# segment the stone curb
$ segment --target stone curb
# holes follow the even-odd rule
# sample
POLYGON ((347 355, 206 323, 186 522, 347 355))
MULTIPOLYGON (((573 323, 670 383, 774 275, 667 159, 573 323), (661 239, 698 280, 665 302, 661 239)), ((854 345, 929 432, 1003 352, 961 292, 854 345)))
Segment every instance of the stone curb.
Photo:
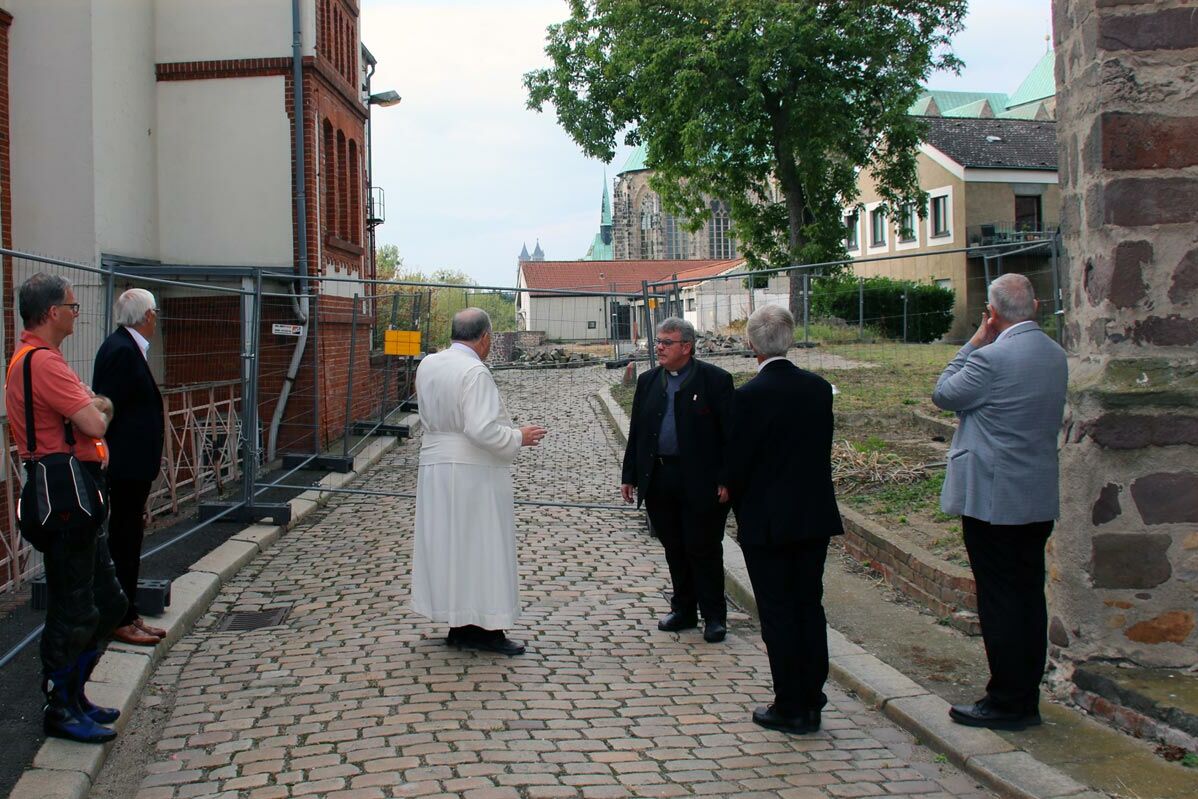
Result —
MULTIPOLYGON (((829 627, 828 634, 830 673, 833 679, 915 736, 920 743, 942 754, 975 779, 1003 795, 1015 799, 1090 799, 1100 796, 1058 770, 1039 761, 1025 751, 1019 750, 992 731, 955 724, 948 716, 950 704, 829 627)), ((725 587, 730 597, 756 619, 759 615, 742 552, 735 542, 726 537, 724 549, 725 587)), ((628 417, 605 390, 598 395, 619 436, 626 441, 628 417)))
MULTIPOLYGON (((161 645, 151 649, 112 642, 99 662, 88 685, 88 697, 99 704, 120 708, 121 716, 113 727, 122 732, 155 666, 176 642, 188 633, 216 597, 222 585, 247 563, 272 546, 285 530, 280 526, 257 524, 245 528, 191 566, 189 572, 171 582, 171 605, 155 622, 169 631, 161 645)), ((113 745, 100 746, 47 738, 9 795, 9 799, 86 799, 113 745)), ((397 438, 387 437, 374 440, 355 457, 353 471, 343 474, 329 473, 313 488, 290 500, 293 515, 288 529, 325 504, 333 494, 326 489, 343 488, 399 443, 397 438)), ((414 414, 403 421, 414 431, 420 420, 414 414)))

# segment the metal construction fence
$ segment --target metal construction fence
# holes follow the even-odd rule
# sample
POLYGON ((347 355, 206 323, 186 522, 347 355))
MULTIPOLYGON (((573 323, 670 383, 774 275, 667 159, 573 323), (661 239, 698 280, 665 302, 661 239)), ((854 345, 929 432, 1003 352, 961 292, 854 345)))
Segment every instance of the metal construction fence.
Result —
MULTIPOLYGON (((448 346, 452 314, 471 305, 489 311, 493 325, 491 364, 503 388, 547 409, 578 398, 559 396, 548 370, 592 369, 558 381, 585 398, 618 381, 620 372, 603 370, 634 360, 652 362, 654 327, 668 315, 694 322, 701 338, 699 353, 732 371, 750 371, 744 328, 749 313, 765 304, 787 305, 797 311, 797 343, 811 345, 802 358, 807 368, 840 368, 848 357, 898 351, 918 341, 963 339, 977 326, 989 281, 1006 270, 1027 273, 1037 286, 1044 328, 1059 335, 1060 298, 1055 241, 1039 241, 950 251, 960 258, 953 271, 935 256, 857 260, 834 276, 831 264, 650 283, 543 290, 336 276, 297 276, 284 268, 160 265, 106 258, 97 266, 3 249, 2 344, 8 358, 22 329, 15 292, 35 272, 52 272, 70 279, 80 308, 73 333, 61 344, 64 358, 86 383, 92 382, 95 353, 113 328, 113 299, 130 286, 149 289, 157 299, 160 320, 147 357, 163 394, 166 437, 162 469, 150 497, 150 516, 168 517, 198 505, 198 527, 217 519, 282 521, 290 510, 258 499, 302 467, 346 471, 373 434, 405 435, 402 419, 413 406, 415 368, 421 356, 448 346), (262 481, 263 468, 281 464, 287 474, 272 483, 262 481), (874 276, 896 279, 902 290, 876 284, 874 276)), ((40 560, 16 532, 15 511, 22 476, 10 433, 11 419, 0 415, 2 530, 0 534, 0 594, 19 586, 40 571, 40 560)), ((570 470, 587 470, 589 453, 613 443, 605 422, 587 425, 525 457, 523 468, 535 472, 517 493, 518 503, 554 504, 548 487, 570 470)), ((400 467, 416 467, 415 451, 396 457, 400 467)), ((567 501, 616 501, 568 494, 567 501)))

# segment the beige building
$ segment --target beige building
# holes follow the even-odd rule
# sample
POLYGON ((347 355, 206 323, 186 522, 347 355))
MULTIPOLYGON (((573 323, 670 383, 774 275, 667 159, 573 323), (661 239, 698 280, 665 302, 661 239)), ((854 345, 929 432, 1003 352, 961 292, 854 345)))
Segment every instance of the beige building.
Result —
POLYGON ((922 209, 909 204, 896 209, 887 208, 867 171, 860 174, 856 207, 845 211, 846 245, 856 275, 935 283, 957 293, 953 325, 946 338, 953 341, 967 339, 983 309, 987 279, 1009 270, 1029 274, 1043 300, 1052 300, 1053 287, 1050 247, 1028 245, 1053 236, 1060 221, 1055 122, 1018 119, 928 117, 928 131, 918 151, 919 184, 929 197, 922 209))

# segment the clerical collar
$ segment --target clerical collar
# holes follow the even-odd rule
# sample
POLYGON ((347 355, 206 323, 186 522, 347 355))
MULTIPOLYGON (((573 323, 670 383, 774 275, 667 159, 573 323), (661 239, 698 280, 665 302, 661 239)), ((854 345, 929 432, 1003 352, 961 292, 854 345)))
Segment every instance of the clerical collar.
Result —
POLYGON ((666 370, 668 375, 672 377, 676 377, 687 373, 693 364, 694 362, 693 356, 682 369, 675 371, 666 370))

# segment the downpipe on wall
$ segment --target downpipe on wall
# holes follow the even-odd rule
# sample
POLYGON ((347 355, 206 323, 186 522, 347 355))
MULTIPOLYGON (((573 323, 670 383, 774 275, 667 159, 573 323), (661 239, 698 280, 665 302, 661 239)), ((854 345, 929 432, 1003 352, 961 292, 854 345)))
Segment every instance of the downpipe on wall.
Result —
POLYGON ((305 350, 308 336, 310 312, 307 271, 308 267, 306 199, 306 152, 304 130, 304 96, 302 74, 302 21, 300 0, 292 0, 293 54, 292 67, 296 165, 296 193, 295 198, 297 225, 298 255, 296 266, 296 293, 292 297, 292 307, 301 328, 273 414, 268 434, 266 458, 268 463, 276 458, 278 434, 292 387, 296 379, 305 350))

